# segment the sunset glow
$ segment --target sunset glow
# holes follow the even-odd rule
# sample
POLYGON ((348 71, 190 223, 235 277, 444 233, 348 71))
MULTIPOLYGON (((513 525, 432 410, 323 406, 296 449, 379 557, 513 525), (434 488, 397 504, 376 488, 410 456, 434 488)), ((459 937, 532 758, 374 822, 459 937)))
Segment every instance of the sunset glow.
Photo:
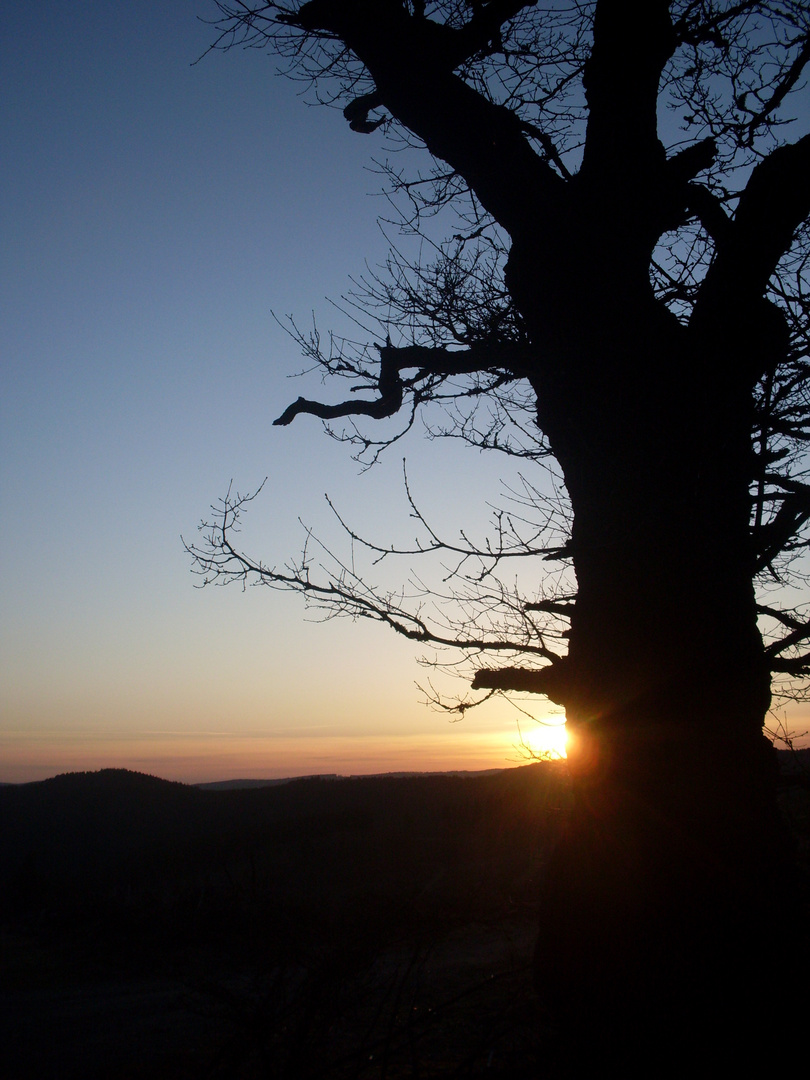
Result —
POLYGON ((526 745, 531 752, 539 758, 547 757, 566 757, 567 731, 564 721, 561 717, 558 721, 541 724, 529 724, 521 725, 521 734, 526 745))
POLYGON ((434 731, 350 734, 318 734, 311 731, 285 735, 245 731, 138 731, 118 732, 102 729, 57 729, 5 731, 0 737, 3 782, 25 782, 72 771, 92 771, 103 768, 126 768, 189 783, 240 778, 272 778, 318 774, 358 775, 391 772, 477 770, 513 767, 547 755, 564 756, 564 726, 523 723, 519 731, 514 724, 481 730, 447 723, 434 725, 434 731))

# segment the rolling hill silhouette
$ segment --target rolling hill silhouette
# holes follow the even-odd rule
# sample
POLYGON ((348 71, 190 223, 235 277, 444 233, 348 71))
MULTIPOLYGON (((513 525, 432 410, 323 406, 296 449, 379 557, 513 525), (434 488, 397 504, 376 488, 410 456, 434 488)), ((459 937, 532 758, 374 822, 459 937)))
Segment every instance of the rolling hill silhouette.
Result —
MULTIPOLYGON (((568 797, 565 763, 543 763, 486 774, 294 779, 282 784, 192 787, 125 770, 67 774, 36 783, 0 786, 0 941, 5 961, 0 1006, 3 1077, 258 1077, 497 1076, 515 1078, 536 1076, 538 1058, 551 1079, 564 1076, 564 1050, 538 1020, 530 972, 544 862, 559 833, 568 797)), ((807 858, 810 809, 806 755, 781 757, 786 772, 782 803, 807 858)))
MULTIPOLYGON (((0 999, 8 1075, 192 1075, 253 1076, 259 1060, 271 1059, 294 1075, 354 1076, 376 1046, 394 1057, 419 1052, 426 1061, 440 1051, 462 1061, 483 1035, 490 1057, 505 1014, 528 995, 507 993, 514 980, 527 980, 543 856, 556 835, 566 791, 565 768, 546 763, 481 775, 419 775, 300 780, 225 790, 191 787, 124 770, 66 774, 46 781, 0 788, 0 863, 4 870, 0 917, 11 960, 9 988, 0 999)), ((519 1039, 512 1051, 501 1045, 503 1061, 527 1051, 519 1039)), ((529 1040, 537 1025, 523 1025, 529 1040)))

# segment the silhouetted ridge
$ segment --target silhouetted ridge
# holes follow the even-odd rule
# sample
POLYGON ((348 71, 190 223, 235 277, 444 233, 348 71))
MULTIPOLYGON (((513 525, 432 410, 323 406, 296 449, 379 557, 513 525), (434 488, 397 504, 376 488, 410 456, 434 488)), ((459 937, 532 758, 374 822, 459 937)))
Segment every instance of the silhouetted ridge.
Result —
MULTIPOLYGON (((477 776, 420 775, 363 777, 338 781, 308 778, 263 788, 209 792, 123 770, 71 774, 0 790, 0 906, 5 988, 0 987, 3 1076, 63 1076, 68 1080, 120 1075, 122 1065, 138 1062, 138 1076, 251 1077, 267 1071, 239 1070, 243 1046, 293 1063, 283 1075, 358 1080, 389 1044, 398 1057, 388 1076, 409 1076, 415 1046, 424 1062, 452 1060, 464 1069, 441 1071, 441 1076, 536 1076, 508 1066, 509 1054, 521 1055, 537 1036, 535 1012, 525 1006, 541 884, 570 794, 565 763, 546 763, 477 776), (495 1046, 505 1066, 499 1071, 487 1068, 495 1046)), ((796 821, 807 821, 807 791, 793 784, 785 808, 796 821)), ((432 1066, 419 1075, 439 1076, 432 1066)))
POLYGON ((186 903, 233 902, 239 881, 264 903, 323 908, 339 894, 372 893, 389 896, 438 871, 443 875, 462 859, 530 860, 549 824, 550 791, 558 788, 562 770, 541 764, 468 779, 440 774, 403 777, 361 777, 339 781, 305 778, 274 786, 220 791, 205 790, 125 770, 64 774, 48 780, 0 789, 0 858, 7 886, 0 895, 0 912, 23 914, 27 918, 67 919, 102 902, 121 912, 148 905, 170 912, 186 903))
POLYGON ((66 772, 45 780, 31 782, 37 785, 61 785, 94 783, 120 787, 127 785, 168 785, 174 787, 184 787, 189 786, 177 781, 167 780, 154 775, 123 768, 106 768, 101 770, 66 772))

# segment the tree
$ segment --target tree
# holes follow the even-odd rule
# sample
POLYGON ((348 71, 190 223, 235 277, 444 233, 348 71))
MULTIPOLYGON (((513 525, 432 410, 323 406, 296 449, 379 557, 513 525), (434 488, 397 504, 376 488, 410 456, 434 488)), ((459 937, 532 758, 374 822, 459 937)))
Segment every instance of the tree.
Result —
MULTIPOLYGON (((462 561, 479 558, 478 590, 465 598, 473 613, 454 636, 431 626, 400 599, 376 594, 344 570, 318 583, 306 558, 281 573, 245 556, 232 538, 244 500, 229 497, 196 559, 207 580, 256 577, 270 586, 296 588, 339 611, 380 619, 412 638, 517 661, 479 663, 472 687, 486 691, 527 690, 548 696, 566 710, 574 807, 568 833, 549 870, 537 984, 572 1047, 583 1024, 602 1052, 627 1056, 632 1023, 636 1067, 646 1051, 678 1040, 685 1024, 721 1061, 758 1027, 763 985, 781 977, 783 953, 763 913, 797 901, 791 858, 776 808, 772 752, 762 733, 774 673, 799 681, 810 671, 810 623, 800 607, 782 608, 754 583, 785 581, 805 547, 810 501, 803 456, 810 429, 807 268, 810 203, 810 136, 791 112, 810 60, 810 5, 799 0, 594 0, 436 0, 311 0, 305 4, 220 2, 219 45, 270 45, 342 111, 354 130, 431 156, 430 173, 385 167, 418 232, 432 215, 454 211, 453 233, 424 260, 393 252, 386 273, 369 277, 350 298, 382 328, 373 347, 298 335, 307 356, 363 393, 333 405, 299 398, 275 422, 284 426, 303 413, 327 420, 403 416, 407 427, 427 402, 444 401, 452 411, 451 433, 536 463, 549 452, 559 465, 571 511, 570 534, 554 545, 505 525, 495 546, 449 545, 462 561), (519 600, 491 585, 500 564, 519 555, 569 561, 577 594, 519 600), (517 619, 499 635, 492 616, 504 610, 517 619)), ((373 456, 380 445, 353 425, 343 434, 373 456)))

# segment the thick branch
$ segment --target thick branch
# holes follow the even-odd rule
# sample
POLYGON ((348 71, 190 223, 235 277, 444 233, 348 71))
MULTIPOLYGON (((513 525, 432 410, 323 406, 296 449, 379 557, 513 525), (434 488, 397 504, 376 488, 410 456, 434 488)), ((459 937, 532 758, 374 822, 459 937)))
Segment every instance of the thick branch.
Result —
POLYGON ((810 639, 810 622, 798 627, 782 639, 767 646, 765 651, 768 658, 779 658, 770 664, 773 671, 785 671, 786 669, 781 665, 793 663, 795 658, 786 658, 779 655, 786 649, 794 647, 799 644, 810 639))
POLYGON ((529 670, 530 669, 508 667, 497 669, 481 669, 475 673, 472 683, 472 689, 484 689, 530 693, 544 695, 560 704, 562 676, 561 670, 564 666, 563 658, 541 669, 529 670))
POLYGON ((756 574, 760 572, 771 564, 787 548, 810 518, 810 500, 806 494, 789 493, 782 497, 782 504, 772 521, 760 526, 754 533, 753 539, 756 547, 756 574))
POLYGON ((666 165, 666 171, 669 181, 681 185, 692 181, 697 174, 710 168, 717 156, 717 146, 715 138, 706 138, 684 149, 667 160, 666 165))
POLYGON ((785 626, 793 630, 804 629, 808 624, 807 620, 797 618, 793 612, 775 608, 769 605, 761 604, 757 604, 756 607, 757 614, 771 618, 785 626))
POLYGON ((604 188, 606 197, 612 199, 616 185, 626 190, 628 198, 647 185, 663 164, 664 152, 658 138, 657 125, 658 88, 661 74, 676 45, 667 0, 647 0, 642 4, 627 0, 598 0, 594 21, 593 49, 585 68, 583 80, 589 109, 589 114, 581 175, 604 188), (632 176, 632 186, 626 182, 632 176))
POLYGON ((312 415, 323 420, 330 420, 350 416, 367 416, 377 419, 383 419, 396 413, 402 405, 402 389, 400 384, 399 392, 373 401, 348 401, 331 405, 299 397, 272 423, 276 426, 287 426, 301 413, 312 415))
POLYGON ((742 310, 762 297, 780 259, 789 249, 795 231, 810 213, 810 134, 795 143, 777 148, 755 168, 742 194, 735 214, 718 243, 716 256, 700 290, 695 316, 698 321, 716 313, 742 310))
POLYGON ((810 500, 810 485, 804 483, 793 478, 772 473, 767 473, 763 479, 768 483, 780 487, 784 490, 796 495, 800 496, 806 500, 810 500))
POLYGON ((473 5, 473 15, 465 26, 453 31, 455 42, 455 53, 460 58, 455 61, 454 67, 479 53, 485 53, 497 51, 501 48, 500 31, 504 24, 519 14, 522 9, 536 6, 537 0, 491 0, 486 4, 473 5))
MULTIPOLYGON (((508 108, 493 104, 453 73, 455 68, 472 55, 487 48, 501 24, 531 4, 517 0, 501 0, 480 7, 465 27, 454 29, 408 13, 403 4, 385 0, 310 0, 291 21, 308 32, 326 31, 338 37, 362 61, 375 84, 374 103, 383 106, 426 145, 433 155, 447 162, 469 184, 486 210, 512 235, 523 231, 538 211, 538 200, 559 200, 565 182, 530 148, 519 119, 508 108)), ((360 123, 367 123, 358 105, 360 123)))
POLYGON ((372 133, 385 121, 384 117, 374 121, 368 121, 368 113, 380 107, 382 103, 381 95, 376 90, 356 98, 344 108, 343 113, 351 128, 359 133, 366 134, 372 133))
POLYGON ((525 611, 534 611, 543 612, 556 615, 570 619, 575 606, 575 597, 569 598, 561 598, 557 600, 544 600, 525 603, 525 611))
POLYGON ((524 347, 515 343, 498 343, 492 345, 482 342, 466 350, 452 350, 414 345, 399 347, 389 345, 377 347, 380 354, 380 372, 378 380, 379 398, 375 400, 349 400, 332 406, 300 397, 274 421, 274 425, 287 426, 299 413, 307 413, 325 420, 357 415, 381 419, 395 414, 402 405, 406 385, 400 373, 407 369, 418 369, 415 379, 409 380, 410 386, 428 376, 448 377, 485 371, 504 367, 513 372, 515 379, 528 358, 524 347))
POLYGON ((685 209, 696 217, 707 233, 717 245, 726 241, 730 227, 730 219, 727 214, 720 199, 707 188, 700 184, 692 183, 686 185, 685 202, 685 209))
POLYGON ((417 25, 425 51, 419 62, 428 59, 439 62, 451 71, 477 54, 494 52, 500 47, 500 28, 525 8, 535 6, 537 0, 492 0, 488 3, 473 5, 473 15, 463 27, 455 27, 439 24, 425 18, 423 10, 410 17, 400 2, 389 0, 310 0, 302 6, 297 15, 284 14, 279 20, 297 25, 309 31, 324 30, 331 31, 343 39, 343 31, 347 24, 357 18, 392 22, 401 18, 417 25))
POLYGON ((790 658, 780 658, 771 662, 770 667, 771 671, 775 674, 780 674, 792 676, 796 678, 805 677, 810 673, 810 653, 805 653, 799 656, 790 658))

